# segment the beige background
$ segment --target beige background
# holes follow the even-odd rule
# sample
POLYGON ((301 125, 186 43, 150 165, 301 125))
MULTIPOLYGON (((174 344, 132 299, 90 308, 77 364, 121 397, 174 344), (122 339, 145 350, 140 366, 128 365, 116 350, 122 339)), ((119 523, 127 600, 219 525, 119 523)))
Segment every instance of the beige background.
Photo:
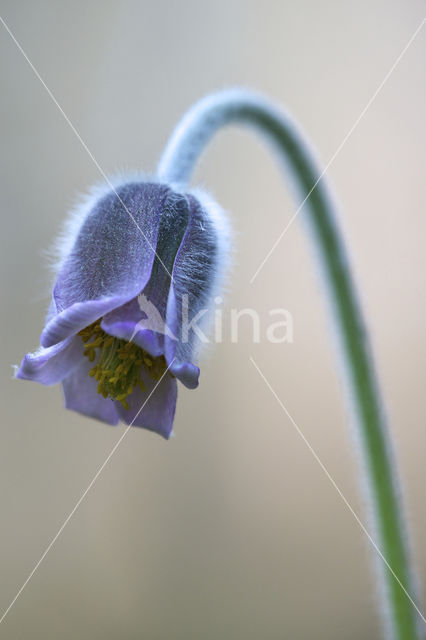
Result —
MULTIPOLYGON (((169 442, 135 428, 128 435, 4 621, 0 635, 7 640, 29 638, 116 638, 156 640, 380 638, 370 550, 364 535, 248 359, 252 354, 354 508, 365 518, 356 465, 320 288, 303 226, 294 223, 252 287, 248 280, 296 208, 268 152, 248 134, 233 130, 215 140, 197 172, 196 181, 206 184, 231 213, 236 235, 236 259, 225 308, 255 307, 266 321, 268 309, 283 306, 293 313, 296 337, 293 345, 253 345, 248 322, 237 345, 226 342, 212 350, 203 365, 201 387, 194 393, 181 388, 175 426, 176 438, 169 442)), ((252 86, 288 106, 313 141, 326 164, 425 15, 421 1, 299 2, 216 0, 212 2, 0 2, 3 17, 105 171, 123 168, 153 170, 169 133, 184 110, 207 91, 236 84, 252 86)), ((100 178, 96 168, 4 29, 0 29, 1 93, 2 345, 0 458, 1 491, 0 610, 5 610, 123 431, 62 410, 61 390, 12 380, 10 365, 37 346, 48 301, 48 274, 42 253, 49 245, 76 194, 100 178)), ((327 173, 341 203, 342 218, 367 314, 405 486, 419 574, 426 578, 425 438, 425 270, 426 196, 424 175, 426 154, 425 26, 327 173)))

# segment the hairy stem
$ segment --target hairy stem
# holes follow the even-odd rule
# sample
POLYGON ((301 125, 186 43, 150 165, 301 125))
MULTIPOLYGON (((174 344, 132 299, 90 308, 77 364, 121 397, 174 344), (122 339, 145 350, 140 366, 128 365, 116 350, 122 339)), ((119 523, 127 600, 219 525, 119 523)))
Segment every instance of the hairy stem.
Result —
POLYGON ((410 570, 408 543, 401 515, 401 493, 389 435, 385 421, 364 322, 349 268, 345 249, 336 221, 335 209, 324 178, 308 144, 289 116, 276 108, 264 98, 242 90, 228 90, 209 96, 198 103, 185 115, 173 134, 160 162, 158 172, 160 179, 185 187, 197 160, 207 143, 221 127, 232 123, 250 125, 266 136, 284 160, 300 197, 303 214, 310 224, 335 317, 344 362, 345 376, 358 429, 363 472, 374 529, 373 537, 382 557, 378 566, 387 636, 399 640, 415 640, 422 636, 420 629, 424 619, 415 602, 414 576, 410 570))

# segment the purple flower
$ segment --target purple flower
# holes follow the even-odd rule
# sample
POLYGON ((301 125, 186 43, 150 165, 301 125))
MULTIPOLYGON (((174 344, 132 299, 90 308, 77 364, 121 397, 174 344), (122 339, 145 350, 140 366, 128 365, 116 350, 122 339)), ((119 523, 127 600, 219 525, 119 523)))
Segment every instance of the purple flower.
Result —
POLYGON ((167 185, 138 179, 97 188, 73 214, 59 244, 59 263, 50 306, 41 336, 41 346, 37 352, 25 356, 15 376, 49 385, 62 382, 66 407, 111 424, 117 424, 120 420, 155 431, 167 438, 171 433, 177 397, 177 379, 190 389, 198 386, 199 370, 195 363, 200 344, 196 331, 183 331, 182 324, 211 306, 211 299, 219 292, 226 253, 226 222, 219 208, 202 193, 180 193, 167 185))

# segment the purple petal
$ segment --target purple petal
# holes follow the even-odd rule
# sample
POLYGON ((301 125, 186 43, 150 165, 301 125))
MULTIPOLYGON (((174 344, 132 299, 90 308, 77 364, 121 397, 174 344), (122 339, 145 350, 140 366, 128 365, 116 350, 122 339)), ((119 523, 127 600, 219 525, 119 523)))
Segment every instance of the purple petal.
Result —
POLYGON ((181 329, 184 321, 182 311, 185 303, 187 307, 187 321, 191 321, 199 312, 208 307, 215 273, 217 258, 216 233, 211 221, 201 205, 193 196, 188 194, 189 212, 189 220, 185 233, 174 262, 166 314, 166 324, 174 335, 179 337, 178 341, 173 341, 166 334, 165 341, 165 356, 168 363, 174 361, 171 370, 186 386, 192 389, 198 385, 199 369, 193 363, 198 339, 193 329, 189 331, 189 336, 181 329))
POLYGON ((154 357, 164 354, 163 337, 162 335, 145 327, 146 314, 143 314, 135 297, 133 300, 105 315, 101 323, 101 327, 105 332, 118 338, 133 342, 149 353, 154 357))
POLYGON ((173 375, 189 389, 193 389, 197 388, 199 384, 199 380, 200 370, 197 366, 189 362, 180 363, 176 361, 171 363, 170 370, 173 375))
POLYGON ((175 289, 174 285, 172 285, 169 294, 167 310, 167 325, 172 333, 180 337, 180 341, 171 340, 167 335, 165 338, 165 357, 172 373, 177 378, 189 389, 195 389, 199 383, 198 379, 200 372, 199 367, 184 359, 189 352, 182 343, 182 330, 180 317, 177 311, 175 289))
POLYGON ((19 369, 16 373, 17 378, 36 381, 42 384, 48 385, 52 385, 60 381, 72 371, 79 363, 83 358, 83 343, 78 336, 69 338, 58 343, 53 346, 46 348, 41 347, 38 351, 32 354, 28 353, 24 358, 19 369))
MULTIPOLYGON (((148 312, 148 318, 143 319, 143 314, 136 299, 135 299, 121 307, 112 311, 103 318, 101 325, 105 332, 118 338, 124 339, 128 341, 132 341, 154 357, 165 354, 164 337, 161 333, 144 328, 144 324, 152 319, 148 312)), ((174 357, 174 350, 169 348, 168 357, 168 364, 172 363, 170 369, 173 374, 177 378, 188 388, 193 389, 198 386, 199 368, 188 362, 181 363, 177 362, 172 362, 174 357)), ((168 332, 169 341, 176 343, 172 335, 169 326, 164 329, 168 332)), ((147 326, 154 326, 150 324, 147 326)))
POLYGON ((65 408, 74 410, 82 414, 102 421, 115 426, 119 422, 119 417, 115 401, 108 398, 106 400, 102 395, 97 393, 97 382, 88 375, 93 363, 89 362, 87 358, 83 358, 85 360, 62 381, 65 400, 65 408))
POLYGON ((169 197, 164 207, 158 233, 156 254, 152 268, 150 278, 141 294, 120 309, 116 309, 105 318, 103 324, 104 331, 133 341, 154 356, 164 354, 164 336, 167 332, 166 315, 171 277, 175 258, 180 246, 187 227, 189 214, 189 203, 186 197, 177 193, 172 193, 169 197))
POLYGON ((78 302, 54 316, 46 325, 42 332, 40 340, 42 345, 48 347, 76 333, 86 327, 117 306, 121 305, 126 301, 126 297, 112 296, 101 300, 89 300, 85 302, 78 302))
POLYGON ((60 270, 53 292, 53 297, 57 315, 51 318, 43 333, 43 344, 48 346, 80 329, 82 316, 89 323, 100 317, 99 312, 105 313, 137 296, 149 280, 154 260, 161 217, 172 192, 166 185, 133 182, 117 187, 116 194, 112 191, 100 199, 88 213, 71 251, 60 270), (101 304, 94 318, 96 305, 82 308, 88 301, 101 304))
POLYGON ((115 402, 121 419, 127 424, 131 424, 140 427, 156 432, 167 439, 171 436, 172 429, 177 397, 177 384, 176 380, 166 373, 159 383, 150 379, 147 375, 144 379, 146 386, 146 392, 136 388, 131 395, 127 398, 130 408, 129 410, 124 409, 119 402, 115 402))

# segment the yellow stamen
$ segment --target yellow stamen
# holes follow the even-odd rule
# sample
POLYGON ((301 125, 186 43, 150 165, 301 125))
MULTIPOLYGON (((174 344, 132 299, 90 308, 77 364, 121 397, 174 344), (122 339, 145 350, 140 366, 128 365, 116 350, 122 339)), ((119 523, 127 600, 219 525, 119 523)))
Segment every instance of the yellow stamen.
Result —
POLYGON ((97 392, 104 397, 119 401, 124 408, 129 410, 127 399, 138 386, 145 393, 146 387, 141 375, 143 369, 151 379, 158 381, 164 373, 167 367, 164 356, 154 358, 134 343, 113 337, 105 333, 100 325, 101 318, 79 332, 84 344, 84 354, 90 362, 97 361, 89 372, 89 376, 98 382, 97 392))

